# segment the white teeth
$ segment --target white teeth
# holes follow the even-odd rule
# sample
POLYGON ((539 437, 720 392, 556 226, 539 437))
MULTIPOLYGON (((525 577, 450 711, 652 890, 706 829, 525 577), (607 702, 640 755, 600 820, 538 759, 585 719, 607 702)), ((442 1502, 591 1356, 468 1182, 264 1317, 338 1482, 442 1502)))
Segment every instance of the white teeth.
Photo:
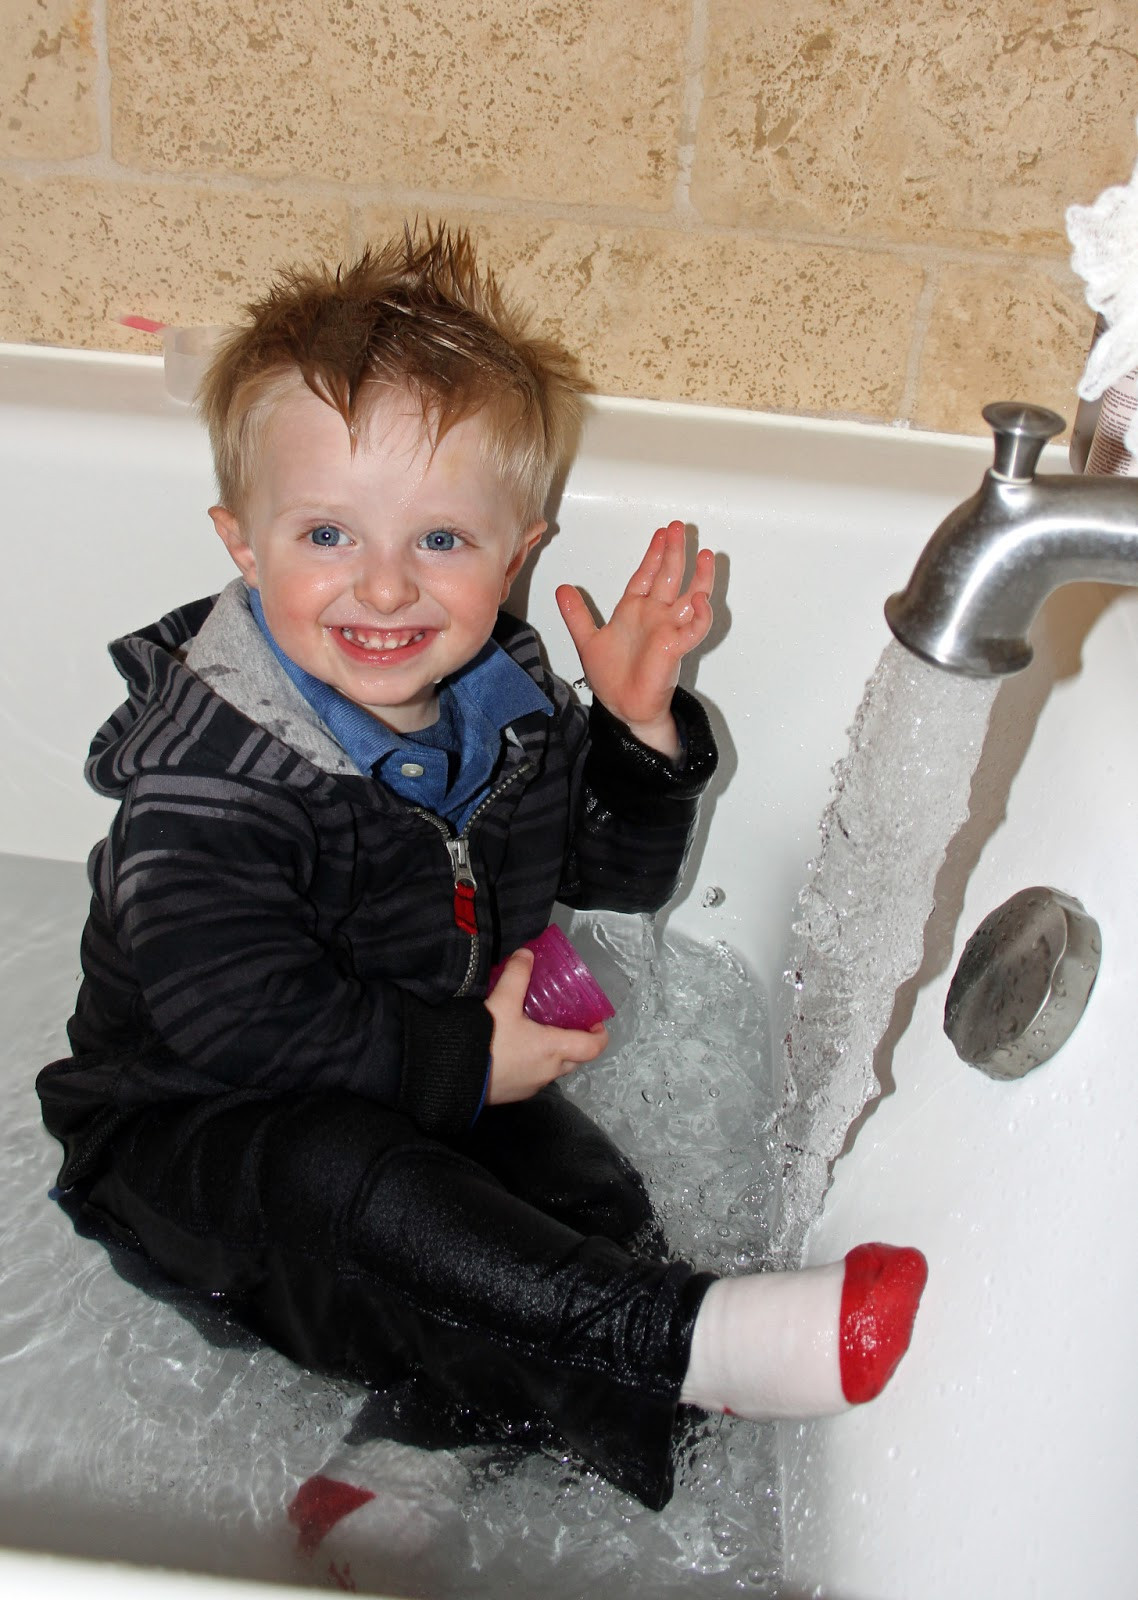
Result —
POLYGON ((420 641, 424 636, 421 631, 407 637, 375 632, 365 632, 359 629, 345 627, 340 630, 345 637, 365 649, 380 651, 390 651, 399 649, 420 641))

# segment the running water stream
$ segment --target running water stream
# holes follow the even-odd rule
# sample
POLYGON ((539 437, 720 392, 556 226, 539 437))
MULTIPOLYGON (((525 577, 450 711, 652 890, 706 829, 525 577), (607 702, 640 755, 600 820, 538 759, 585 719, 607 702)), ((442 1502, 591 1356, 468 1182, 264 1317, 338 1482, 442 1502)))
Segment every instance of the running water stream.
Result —
POLYGON ((850 750, 835 768, 832 795, 820 824, 821 846, 797 903, 788 965, 774 1011, 783 1096, 777 1125, 784 1163, 771 1246, 773 1259, 790 1266, 799 1262, 807 1233, 821 1207, 833 1167, 853 1123, 880 1089, 873 1062, 890 1022, 897 991, 919 968, 939 870, 954 836, 967 818, 972 778, 979 758, 999 680, 967 679, 930 666, 890 641, 868 683, 850 731, 850 750))

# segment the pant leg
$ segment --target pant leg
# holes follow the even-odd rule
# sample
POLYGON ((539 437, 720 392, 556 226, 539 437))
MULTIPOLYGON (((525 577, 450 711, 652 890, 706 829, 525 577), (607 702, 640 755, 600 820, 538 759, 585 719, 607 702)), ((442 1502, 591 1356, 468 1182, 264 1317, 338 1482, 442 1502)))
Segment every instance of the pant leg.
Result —
POLYGON ((696 1313, 711 1278, 685 1265, 631 1255, 610 1237, 584 1234, 511 1194, 499 1179, 468 1157, 426 1137, 407 1119, 357 1097, 335 1093, 267 1102, 237 1098, 141 1113, 113 1142, 109 1168, 90 1190, 89 1205, 131 1232, 164 1272, 195 1288, 229 1295, 241 1318, 301 1364, 354 1375, 380 1387, 417 1371, 461 1405, 501 1422, 546 1420, 592 1465, 652 1508, 666 1504, 672 1485, 671 1433, 696 1313))
POLYGON ((667 1255, 667 1244, 655 1216, 641 1175, 613 1140, 554 1083, 527 1100, 484 1108, 471 1130, 455 1147, 495 1175, 511 1193, 584 1234, 603 1234, 638 1254, 667 1255))

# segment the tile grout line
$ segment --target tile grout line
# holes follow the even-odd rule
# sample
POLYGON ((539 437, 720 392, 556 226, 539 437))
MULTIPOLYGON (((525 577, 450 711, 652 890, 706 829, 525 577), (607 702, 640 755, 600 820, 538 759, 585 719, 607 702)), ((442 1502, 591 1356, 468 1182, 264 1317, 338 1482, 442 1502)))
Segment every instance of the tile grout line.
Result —
POLYGON ((927 269, 914 312, 905 377, 897 410, 897 421, 907 427, 913 426, 919 389, 919 374, 935 301, 941 285, 941 264, 932 261, 927 269))
POLYGON ((516 219, 663 232, 675 231, 841 253, 886 256, 927 266, 960 265, 981 267, 1031 265, 1058 277, 1070 275, 1063 255, 1029 250, 857 237, 806 230, 705 222, 690 203, 686 218, 675 209, 651 213, 632 207, 581 204, 412 188, 384 190, 372 185, 201 171, 163 172, 125 167, 102 155, 34 161, 0 158, 0 176, 34 181, 56 178, 109 178, 117 185, 148 185, 158 188, 197 187, 216 193, 274 194, 294 199, 311 198, 325 203, 339 201, 351 210, 373 205, 437 212, 456 209, 516 219))
POLYGON ((111 86, 112 80, 109 57, 109 43, 107 21, 107 0, 92 0, 93 39, 96 59, 95 80, 95 101, 98 136, 97 169, 100 175, 113 175, 111 86))
POLYGON ((691 21, 684 55, 684 82, 678 143, 676 153, 676 175, 673 191, 675 216, 682 226, 700 223, 701 219, 691 199, 691 183, 696 154, 698 125, 704 96, 704 76, 707 60, 708 15, 709 0, 692 0, 691 21))

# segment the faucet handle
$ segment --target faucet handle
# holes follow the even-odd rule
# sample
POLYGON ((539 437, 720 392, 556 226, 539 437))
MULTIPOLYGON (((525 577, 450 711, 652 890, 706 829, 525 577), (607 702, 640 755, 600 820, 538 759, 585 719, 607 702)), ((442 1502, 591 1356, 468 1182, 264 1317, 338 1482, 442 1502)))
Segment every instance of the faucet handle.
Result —
POLYGON ((992 471, 997 477, 1010 481, 1027 482, 1031 480, 1044 445, 1066 427, 1065 418, 1046 408, 1022 402, 996 402, 986 406, 981 413, 994 432, 995 456, 992 471))

